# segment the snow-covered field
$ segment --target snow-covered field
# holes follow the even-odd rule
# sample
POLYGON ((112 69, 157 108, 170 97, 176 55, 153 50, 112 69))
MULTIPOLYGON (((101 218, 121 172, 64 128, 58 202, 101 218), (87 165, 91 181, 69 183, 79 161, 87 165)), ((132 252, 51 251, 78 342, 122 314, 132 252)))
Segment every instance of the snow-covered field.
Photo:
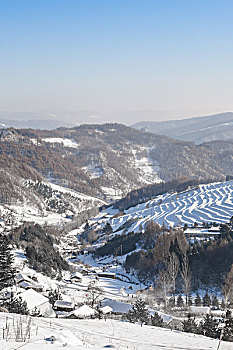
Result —
POLYGON ((180 193, 167 193, 163 195, 160 195, 153 199, 124 211, 124 215, 117 217, 113 216, 118 212, 109 208, 104 211, 96 218, 96 222, 101 226, 103 226, 108 222, 112 225, 113 231, 120 230, 121 226, 127 222, 132 221, 130 228, 126 228, 128 232, 132 231, 136 232, 139 231, 139 227, 144 227, 146 223, 152 220, 160 225, 173 226, 183 225, 186 224, 191 225, 196 222, 201 224, 203 222, 209 222, 226 223, 233 216, 233 181, 229 181, 229 182, 200 185, 198 189, 187 191, 180 193))
MULTIPOLYGON (((84 349, 97 349, 112 348, 121 350, 126 349, 146 350, 155 349, 178 350, 217 350, 218 340, 213 339, 202 336, 174 331, 166 329, 148 326, 141 327, 136 324, 108 319, 107 321, 95 319, 93 320, 69 320, 55 319, 33 318, 32 335, 28 343, 23 343, 7 342, 3 341, 1 334, 0 346, 1 350, 9 350, 18 349, 33 350, 62 349, 62 348, 79 350, 84 349), (50 339, 51 335, 57 339, 52 343, 50 339)), ((10 318, 15 317, 15 321, 18 316, 8 315, 0 312, 0 328, 4 328, 6 315, 10 324, 10 318)), ((232 343, 222 342, 220 350, 228 350, 232 349, 232 343)))

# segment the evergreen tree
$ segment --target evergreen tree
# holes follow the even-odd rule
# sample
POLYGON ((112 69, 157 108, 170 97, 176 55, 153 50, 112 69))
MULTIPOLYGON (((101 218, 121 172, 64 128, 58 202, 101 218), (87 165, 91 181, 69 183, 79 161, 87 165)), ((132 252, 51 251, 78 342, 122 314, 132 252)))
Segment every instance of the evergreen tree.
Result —
POLYGON ((50 291, 48 296, 50 304, 52 304, 53 307, 54 305, 54 303, 58 300, 62 300, 61 294, 60 294, 58 290, 53 290, 51 291, 50 291))
POLYGON ((206 292, 205 296, 203 298, 203 306, 210 306, 211 304, 211 299, 209 295, 208 296, 208 292, 206 292))
POLYGON ((1 290, 6 287, 13 285, 14 280, 15 276, 15 270, 13 266, 13 256, 11 252, 10 243, 10 242, 7 236, 3 234, 0 234, 0 290, 1 290))
POLYGON ((224 310, 225 308, 225 303, 224 299, 222 299, 221 304, 221 309, 224 310))
POLYGON ((217 309, 219 309, 219 302, 217 296, 213 296, 215 297, 212 299, 212 306, 217 309))
POLYGON ((232 317, 228 317, 227 319, 226 317, 225 324, 223 332, 223 338, 222 338, 223 340, 233 342, 233 319, 232 317))
POLYGON ((177 300, 177 306, 179 307, 183 307, 184 306, 184 302, 182 296, 180 295, 178 295, 177 300))
POLYGON ((148 311, 145 306, 145 302, 141 299, 138 299, 133 306, 131 310, 130 309, 126 316, 129 321, 134 323, 136 322, 140 322, 141 327, 142 326, 144 322, 146 324, 149 322, 150 316, 148 311))
POLYGON ((220 333, 220 330, 219 330, 217 321, 214 319, 212 315, 209 314, 208 313, 200 324, 199 330, 200 328, 200 333, 208 337, 214 338, 218 338, 220 333))
POLYGON ((191 294, 189 294, 188 299, 188 306, 192 306, 193 304, 193 300, 191 294))
POLYGON ((154 326, 159 327, 163 327, 164 323, 162 318, 161 318, 157 312, 155 312, 154 315, 151 316, 151 325, 154 326))
POLYGON ((193 316, 189 313, 187 316, 187 320, 186 318, 182 323, 183 327, 183 331, 185 332, 192 333, 197 333, 198 327, 196 322, 195 321, 195 317, 191 317, 193 316))
POLYGON ((201 306, 202 302, 201 303, 201 299, 198 292, 196 295, 195 302, 195 306, 201 306))
POLYGON ((8 310, 11 313, 15 313, 24 315, 28 315, 29 313, 27 306, 27 303, 24 301, 23 301, 21 297, 17 297, 19 298, 13 296, 13 292, 10 299, 5 305, 5 306, 8 310))

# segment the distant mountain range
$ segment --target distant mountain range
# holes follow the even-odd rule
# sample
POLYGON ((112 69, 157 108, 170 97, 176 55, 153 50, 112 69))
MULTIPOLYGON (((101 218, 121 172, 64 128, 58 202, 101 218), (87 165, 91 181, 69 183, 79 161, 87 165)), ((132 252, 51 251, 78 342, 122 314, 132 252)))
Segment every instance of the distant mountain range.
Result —
POLYGON ((162 122, 158 122, 148 121, 136 123, 132 127, 145 130, 156 134, 165 135, 179 140, 192 141, 198 144, 205 142, 213 141, 218 140, 228 140, 233 139, 233 113, 230 112, 213 115, 179 120, 171 120, 162 122))
POLYGON ((41 119, 21 120, 12 120, 0 119, 0 128, 10 128, 8 127, 20 128, 25 129, 23 128, 38 129, 44 130, 42 129, 51 130, 56 129, 60 127, 70 127, 74 126, 74 124, 59 120, 53 119, 41 119))

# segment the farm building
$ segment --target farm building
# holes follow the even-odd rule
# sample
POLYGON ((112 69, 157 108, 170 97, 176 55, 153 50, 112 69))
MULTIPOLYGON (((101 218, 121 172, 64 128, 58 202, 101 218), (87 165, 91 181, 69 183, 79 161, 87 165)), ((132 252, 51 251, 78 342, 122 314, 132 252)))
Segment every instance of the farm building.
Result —
POLYGON ((54 315, 54 312, 50 303, 49 302, 48 298, 47 298, 39 293, 31 289, 29 289, 19 294, 18 297, 21 297, 23 302, 24 300, 27 304, 27 307, 30 312, 33 312, 35 309, 40 312, 41 315, 47 317, 54 315))

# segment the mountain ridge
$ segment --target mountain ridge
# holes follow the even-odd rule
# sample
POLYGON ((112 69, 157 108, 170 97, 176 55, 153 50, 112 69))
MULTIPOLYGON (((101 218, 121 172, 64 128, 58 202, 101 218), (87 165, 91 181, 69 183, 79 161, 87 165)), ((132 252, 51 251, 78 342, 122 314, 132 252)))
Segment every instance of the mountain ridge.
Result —
POLYGON ((138 129, 145 129, 156 134, 165 135, 177 139, 187 141, 195 142, 196 144, 200 144, 204 142, 219 140, 228 140, 233 139, 233 112, 227 112, 223 113, 215 114, 213 115, 196 117, 178 120, 171 120, 159 122, 149 121, 141 122, 131 125, 138 129))

